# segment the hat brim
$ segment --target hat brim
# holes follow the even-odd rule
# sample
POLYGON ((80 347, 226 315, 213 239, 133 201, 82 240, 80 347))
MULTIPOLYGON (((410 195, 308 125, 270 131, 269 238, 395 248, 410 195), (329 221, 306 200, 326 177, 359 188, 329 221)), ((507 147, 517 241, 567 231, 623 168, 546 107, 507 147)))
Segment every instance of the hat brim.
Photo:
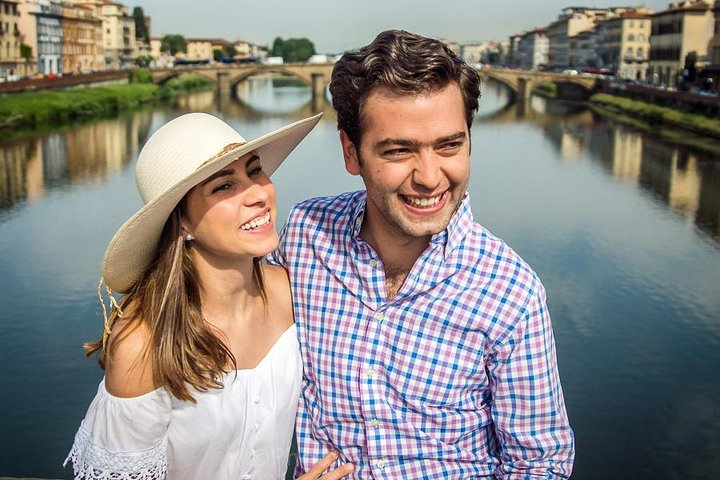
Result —
POLYGON ((265 174, 271 175, 318 122, 322 113, 286 126, 229 150, 209 161, 159 196, 150 201, 121 226, 112 239, 104 255, 102 269, 104 281, 110 289, 122 293, 127 292, 141 277, 153 259, 164 226, 173 210, 187 193, 195 186, 240 157, 251 152, 257 152, 265 174))

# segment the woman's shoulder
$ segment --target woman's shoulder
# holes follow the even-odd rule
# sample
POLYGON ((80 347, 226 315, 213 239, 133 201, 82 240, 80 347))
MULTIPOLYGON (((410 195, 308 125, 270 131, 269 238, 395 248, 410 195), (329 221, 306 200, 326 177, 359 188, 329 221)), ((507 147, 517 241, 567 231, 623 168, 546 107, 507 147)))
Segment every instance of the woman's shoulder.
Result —
POLYGON ((274 265, 263 265, 265 289, 267 295, 268 305, 275 318, 282 319, 284 323, 291 324, 294 320, 291 290, 290 284, 287 272, 283 267, 274 265))
POLYGON ((120 319, 115 324, 108 340, 108 351, 105 367, 105 387, 110 395, 122 398, 129 398, 141 396, 157 389, 153 377, 151 343, 151 330, 137 315, 126 319, 120 319))

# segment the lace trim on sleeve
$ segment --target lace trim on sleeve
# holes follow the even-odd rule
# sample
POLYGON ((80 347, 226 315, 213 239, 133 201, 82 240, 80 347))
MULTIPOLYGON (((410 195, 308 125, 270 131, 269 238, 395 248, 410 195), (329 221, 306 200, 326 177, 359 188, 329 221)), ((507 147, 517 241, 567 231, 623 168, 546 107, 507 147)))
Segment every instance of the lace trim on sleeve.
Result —
POLYGON ((89 433, 84 428, 80 427, 75 437, 73 447, 64 462, 63 467, 71 460, 73 467, 75 480, 87 479, 92 480, 159 480, 165 478, 167 470, 167 437, 165 436, 155 445, 146 449, 115 453, 93 444, 89 433))

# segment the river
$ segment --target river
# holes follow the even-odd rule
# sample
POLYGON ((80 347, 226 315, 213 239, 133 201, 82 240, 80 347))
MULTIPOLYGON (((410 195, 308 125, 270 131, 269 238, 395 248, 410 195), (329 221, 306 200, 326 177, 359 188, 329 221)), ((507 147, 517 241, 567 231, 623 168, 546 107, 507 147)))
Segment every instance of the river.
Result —
MULTIPOLYGON (((490 83, 484 86, 480 111, 472 129, 472 174, 469 187, 475 218, 507 242, 537 270, 547 289, 567 407, 578 440, 574 479, 720 479, 720 165, 720 159, 605 120, 583 108, 533 97, 526 106, 508 105, 508 92, 490 83)), ((310 88, 258 76, 239 85, 236 99, 215 97, 213 92, 189 94, 168 105, 68 127, 40 136, 13 140, 0 145, 0 370, 1 397, 0 475, 71 479, 70 471, 61 467, 77 427, 102 375, 95 361, 83 356, 81 344, 100 335, 102 320, 96 292, 102 254, 116 228, 141 205, 134 184, 134 163, 140 147, 153 131, 180 112, 200 110, 219 114, 251 138, 322 109, 325 118, 274 176, 279 198, 279 218, 285 218, 291 204, 306 198, 361 188, 361 182, 344 171, 332 107, 326 102, 311 101, 310 88)))

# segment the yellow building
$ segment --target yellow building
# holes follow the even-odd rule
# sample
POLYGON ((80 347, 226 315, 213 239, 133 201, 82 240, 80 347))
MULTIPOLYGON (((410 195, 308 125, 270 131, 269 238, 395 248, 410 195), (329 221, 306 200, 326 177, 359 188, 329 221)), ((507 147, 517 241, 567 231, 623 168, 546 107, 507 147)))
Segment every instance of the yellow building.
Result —
POLYGON ((193 38, 188 38, 186 41, 187 49, 185 59, 192 61, 206 61, 204 60, 213 61, 213 40, 209 39, 193 38))
POLYGON ((85 73, 95 70, 100 70, 104 68, 103 55, 97 51, 102 47, 102 21, 99 17, 96 10, 89 6, 69 4, 64 4, 62 21, 63 33, 63 73, 85 73))
POLYGON ((16 0, 0 0, 0 77, 4 80, 11 80, 21 76, 30 74, 28 67, 21 55, 21 38, 19 24, 20 13, 19 8, 19 2, 16 0))
POLYGON ((105 54, 105 66, 111 68, 119 68, 128 67, 134 64, 134 53, 136 49, 135 40, 135 23, 134 18, 129 15, 128 7, 120 3, 105 0, 102 4, 101 13, 103 36, 103 46, 105 54))
POLYGON ((681 78, 687 53, 695 52, 697 56, 699 69, 708 63, 708 47, 713 36, 714 28, 714 18, 712 8, 713 0, 686 0, 670 4, 668 9, 657 13, 652 18, 652 29, 650 41, 650 54, 648 74, 648 79, 657 84, 676 85, 681 78))
POLYGON ((650 38, 653 10, 639 9, 638 10, 625 12, 616 17, 606 20, 599 25, 599 33, 598 49, 600 60, 600 66, 614 70, 619 77, 630 79, 645 79, 647 73, 650 48, 650 38))

